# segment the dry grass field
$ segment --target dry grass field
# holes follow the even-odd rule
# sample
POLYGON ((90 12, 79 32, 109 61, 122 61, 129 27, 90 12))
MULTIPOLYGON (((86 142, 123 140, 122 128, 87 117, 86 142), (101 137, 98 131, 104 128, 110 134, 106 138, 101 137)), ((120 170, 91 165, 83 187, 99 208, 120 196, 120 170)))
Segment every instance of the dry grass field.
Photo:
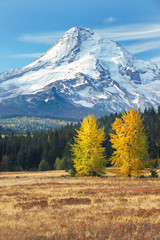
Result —
POLYGON ((136 179, 118 178, 111 176, 100 178, 96 177, 80 178, 75 178, 67 177, 65 171, 51 171, 47 172, 42 172, 0 173, 0 240, 59 240, 63 239, 70 240, 103 239, 116 240, 152 240, 160 239, 160 178, 156 179, 136 179))

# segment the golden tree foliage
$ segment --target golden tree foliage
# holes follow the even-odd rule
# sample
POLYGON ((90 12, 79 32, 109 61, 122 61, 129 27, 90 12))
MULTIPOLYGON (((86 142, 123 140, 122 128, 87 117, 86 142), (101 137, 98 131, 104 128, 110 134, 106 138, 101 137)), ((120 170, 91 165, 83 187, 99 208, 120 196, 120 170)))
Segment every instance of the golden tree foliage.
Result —
POLYGON ((94 175, 103 173, 103 170, 105 166, 105 160, 104 153, 105 149, 106 148, 102 147, 102 142, 105 140, 104 129, 100 129, 97 120, 93 115, 89 115, 89 116, 84 118, 83 122, 81 122, 80 130, 77 130, 77 135, 74 139, 75 143, 72 145, 72 149, 74 166, 78 175, 94 175))
POLYGON ((128 113, 123 113, 121 119, 117 118, 116 119, 112 125, 112 129, 116 132, 114 134, 110 134, 112 146, 115 150, 113 155, 111 159, 112 160, 112 164, 117 167, 120 167, 121 173, 129 176, 137 174, 137 173, 145 167, 145 157, 147 153, 148 147, 147 137, 143 124, 143 120, 140 111, 135 111, 132 109, 127 112, 128 113))

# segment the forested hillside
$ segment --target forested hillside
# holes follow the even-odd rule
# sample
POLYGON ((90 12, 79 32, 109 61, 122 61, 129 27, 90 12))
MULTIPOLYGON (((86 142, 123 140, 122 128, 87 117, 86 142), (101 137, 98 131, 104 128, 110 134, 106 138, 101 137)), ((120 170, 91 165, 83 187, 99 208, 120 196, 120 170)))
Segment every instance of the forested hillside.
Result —
POLYGON ((3 134, 13 131, 16 133, 22 133, 31 132, 31 133, 36 131, 39 132, 45 130, 53 129, 58 128, 61 126, 63 126, 67 125, 67 121, 54 119, 49 118, 35 117, 21 117, 15 116, 17 117, 4 118, 0 118, 0 127, 1 125, 0 133, 3 134))
MULTIPOLYGON (((33 134, 29 133, 18 135, 12 132, 11 135, 9 130, 7 135, 2 135, 4 129, 0 128, 1 139, 0 137, 0 171, 6 171, 29 170, 37 170, 62 169, 68 169, 72 164, 71 157, 70 144, 73 143, 73 138, 76 134, 76 129, 80 128, 80 123, 77 123, 64 126, 55 130, 50 130, 32 133, 33 134)), ((151 161, 155 158, 155 168, 158 164, 158 159, 160 156, 160 106, 157 113, 154 109, 145 110, 143 114, 144 116, 144 123, 148 137, 149 143, 149 150, 147 158, 151 161)), ((111 125, 117 117, 122 116, 119 114, 111 114, 110 116, 106 116, 99 119, 100 123, 100 127, 104 127, 106 139, 103 143, 105 150, 106 159, 109 159, 111 156, 113 151, 110 140, 110 136, 109 134, 113 131, 111 125)), ((109 166, 110 162, 108 161, 107 165, 109 166)))

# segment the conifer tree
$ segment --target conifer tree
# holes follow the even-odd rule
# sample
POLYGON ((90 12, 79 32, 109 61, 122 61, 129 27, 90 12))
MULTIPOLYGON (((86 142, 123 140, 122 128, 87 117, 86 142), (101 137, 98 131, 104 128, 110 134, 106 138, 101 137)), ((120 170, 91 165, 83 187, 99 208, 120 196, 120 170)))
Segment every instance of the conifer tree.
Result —
POLYGON ((98 128, 99 124, 94 116, 89 115, 89 116, 84 118, 83 122, 81 122, 80 130, 77 130, 77 135, 74 139, 75 142, 72 146, 71 144, 72 148, 71 150, 73 155, 73 164, 75 168, 78 175, 98 175, 102 173, 105 166, 105 160, 104 153, 105 149, 106 148, 102 147, 102 143, 105 139, 104 133, 104 129, 102 129, 98 128))
POLYGON ((112 164, 116 167, 120 167, 121 173, 131 176, 132 174, 136 174, 145 167, 145 157, 147 153, 148 149, 147 134, 146 136, 145 130, 143 124, 143 119, 142 119, 140 111, 135 111, 132 109, 127 112, 122 114, 122 118, 121 119, 117 118, 116 119, 112 125, 112 129, 116 132, 111 134, 110 133, 112 146, 115 150, 113 155, 111 158, 112 164))

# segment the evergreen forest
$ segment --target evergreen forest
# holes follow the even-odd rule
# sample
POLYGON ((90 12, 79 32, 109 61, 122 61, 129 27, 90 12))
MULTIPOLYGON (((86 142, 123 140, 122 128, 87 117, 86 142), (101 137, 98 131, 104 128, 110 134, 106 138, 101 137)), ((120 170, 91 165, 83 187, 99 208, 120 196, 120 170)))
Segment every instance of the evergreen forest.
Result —
MULTIPOLYGON (((12 131, 11 132, 8 128, 5 132, 2 126, 0 126, 0 171, 35 171, 40 170, 40 171, 58 169, 69 170, 72 166, 71 146, 74 142, 74 138, 76 135, 76 131, 80 126, 80 122, 76 123, 71 123, 60 127, 53 130, 39 131, 41 132, 36 131, 32 133, 28 132, 24 134, 17 134, 12 131)), ((149 145, 149 149, 147 157, 149 161, 153 162, 154 166, 152 167, 158 167, 158 160, 160 157, 160 106, 157 113, 153 108, 145 110, 143 114, 144 119, 143 122, 148 138, 149 145)), ((103 118, 98 119, 99 123, 99 128, 104 127, 105 135, 105 140, 103 143, 103 147, 105 148, 106 166, 112 166, 109 160, 112 155, 113 151, 112 146, 110 140, 110 134, 113 131, 111 126, 117 117, 121 117, 121 114, 110 114, 112 115, 101 117, 103 118)))

